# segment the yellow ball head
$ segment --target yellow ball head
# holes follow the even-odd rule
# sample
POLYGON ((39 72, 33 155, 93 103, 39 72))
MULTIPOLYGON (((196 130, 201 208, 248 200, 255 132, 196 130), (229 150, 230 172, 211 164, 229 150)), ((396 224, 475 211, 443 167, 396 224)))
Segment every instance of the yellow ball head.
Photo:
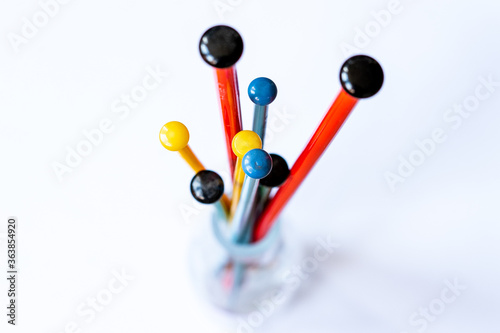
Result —
POLYGON ((189 139, 189 132, 186 126, 180 122, 172 121, 167 123, 161 128, 159 136, 161 144, 168 150, 173 151, 178 151, 184 148, 188 145, 189 139))
POLYGON ((232 148, 234 153, 238 158, 242 158, 247 152, 253 149, 262 149, 262 142, 258 134, 252 131, 248 130, 244 130, 239 132, 233 137, 232 144, 232 148))

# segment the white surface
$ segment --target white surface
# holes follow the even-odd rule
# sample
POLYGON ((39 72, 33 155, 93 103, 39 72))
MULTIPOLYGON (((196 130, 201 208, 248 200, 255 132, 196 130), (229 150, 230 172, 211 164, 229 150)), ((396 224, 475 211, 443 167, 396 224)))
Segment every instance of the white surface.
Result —
MULTIPOLYGON (((18 0, 0 3, 0 111, 0 142, 1 164, 0 221, 13 214, 19 218, 20 270, 19 326, 9 328, 2 309, 1 332, 64 332, 68 322, 75 321, 83 332, 237 332, 234 321, 199 300, 192 290, 187 271, 186 253, 190 238, 203 221, 195 217, 187 224, 179 212, 179 205, 191 203, 188 185, 192 174, 179 157, 166 151, 158 141, 158 130, 169 120, 185 121, 191 133, 191 146, 208 168, 223 172, 227 162, 211 68, 202 61, 197 50, 199 37, 208 27, 223 22, 238 28, 245 41, 245 52, 238 65, 245 128, 250 128, 252 106, 244 91, 253 78, 266 75, 275 81, 280 92, 270 112, 286 109, 295 116, 267 147, 293 163, 339 90, 338 69, 347 56, 340 49, 341 42, 353 43, 356 27, 363 29, 372 19, 369 12, 387 8, 389 1, 231 1, 235 6, 219 18, 212 1, 84 1, 74 0, 61 7, 58 14, 16 53, 7 39, 8 33, 20 33, 24 17, 30 17, 41 9, 37 1, 18 0), (102 118, 111 118, 115 127, 82 163, 59 182, 51 166, 54 161, 64 162, 67 145, 73 148, 84 138, 81 131, 97 127, 102 118), (169 72, 169 77, 123 120, 112 112, 112 103, 141 83, 149 65, 169 72), (115 270, 123 269, 136 278, 88 324, 75 312, 80 304, 106 287, 115 270)), ((293 305, 280 309, 255 332, 418 332, 408 321, 411 314, 440 296, 447 280, 457 279, 468 288, 422 332, 499 332, 499 296, 499 155, 500 87, 456 130, 442 119, 447 110, 474 93, 481 76, 500 80, 498 36, 500 6, 493 1, 401 1, 402 11, 361 51, 379 60, 387 77, 382 91, 374 98, 360 102, 343 129, 284 212, 290 226, 304 235, 303 242, 314 244, 316 236, 330 235, 342 246, 313 276, 293 305), (406 157, 417 148, 414 141, 428 138, 436 127, 445 129, 448 139, 393 193, 383 177, 386 171, 396 172, 399 154, 406 157)), ((1 278, 0 304, 6 304, 6 280, 1 278)))

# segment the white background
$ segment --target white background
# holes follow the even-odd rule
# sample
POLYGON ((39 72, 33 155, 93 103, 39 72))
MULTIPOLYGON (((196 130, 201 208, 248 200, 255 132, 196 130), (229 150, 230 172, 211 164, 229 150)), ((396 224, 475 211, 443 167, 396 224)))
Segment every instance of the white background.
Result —
MULTIPOLYGON (((0 283, 1 331, 60 333, 73 320, 83 332, 236 332, 236 319, 215 310, 194 293, 188 272, 187 251, 193 236, 202 226, 204 211, 188 220, 180 214, 180 208, 191 203, 188 185, 193 173, 178 156, 165 150, 158 141, 159 128, 171 119, 185 122, 191 133, 190 145, 207 167, 223 173, 227 164, 212 69, 201 60, 197 49, 200 35, 212 25, 226 22, 242 34, 246 48, 238 66, 245 129, 251 128, 252 105, 245 92, 250 80, 261 75, 274 79, 280 92, 270 111, 270 119, 283 110, 294 115, 266 148, 282 155, 292 164, 340 89, 338 70, 348 55, 341 50, 342 43, 354 44, 357 28, 364 29, 374 20, 370 12, 387 9, 389 1, 295 1, 233 0, 221 17, 211 1, 75 0, 61 6, 59 12, 16 52, 8 38, 10 33, 21 34, 24 16, 30 20, 41 8, 35 0, 2 1, 0 5, 0 190, 0 232, 4 234, 7 216, 16 215, 19 220, 19 319, 15 329, 6 324, 6 279, 0 283), (114 129, 81 163, 59 181, 53 169, 53 162, 64 163, 67 151, 85 139, 81 131, 93 129, 106 117, 113 121, 114 129), (136 278, 88 323, 75 313, 78 306, 104 289, 113 277, 113 270, 123 270, 136 278), (169 76, 123 119, 112 111, 113 102, 142 83, 148 66, 168 72, 169 76)), ((378 96, 360 102, 344 127, 283 213, 287 226, 301 235, 296 245, 315 244, 315 237, 329 235, 342 246, 303 284, 301 296, 289 305, 278 309, 256 332, 417 332, 408 317, 440 296, 446 281, 456 279, 468 288, 422 332, 499 332, 499 211, 500 86, 455 130, 443 117, 449 109, 473 95, 481 77, 500 81, 498 36, 500 5, 490 0, 466 1, 400 0, 400 12, 359 51, 377 58, 384 68, 386 80, 378 96), (415 141, 430 138, 434 128, 443 128, 448 138, 393 192, 384 177, 386 172, 397 172, 399 154, 406 158, 417 149, 415 141)), ((6 271, 5 238, 1 240, 1 270, 6 271)))

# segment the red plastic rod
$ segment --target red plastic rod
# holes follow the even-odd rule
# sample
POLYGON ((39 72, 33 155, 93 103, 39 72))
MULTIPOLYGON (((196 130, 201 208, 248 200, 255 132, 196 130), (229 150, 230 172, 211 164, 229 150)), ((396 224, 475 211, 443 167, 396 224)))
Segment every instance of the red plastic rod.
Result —
POLYGON ((254 234, 254 240, 257 241, 263 238, 266 234, 279 214, 304 180, 315 164, 329 145, 356 104, 358 99, 353 97, 343 90, 341 91, 307 145, 290 170, 290 174, 286 182, 281 186, 260 217, 257 222, 254 234))
POLYGON ((231 175, 234 175, 234 170, 237 158, 232 149, 232 140, 235 135, 242 130, 242 124, 240 106, 238 81, 235 67, 221 69, 219 68, 215 68, 218 95, 219 97, 226 143, 226 147, 229 160, 231 175))

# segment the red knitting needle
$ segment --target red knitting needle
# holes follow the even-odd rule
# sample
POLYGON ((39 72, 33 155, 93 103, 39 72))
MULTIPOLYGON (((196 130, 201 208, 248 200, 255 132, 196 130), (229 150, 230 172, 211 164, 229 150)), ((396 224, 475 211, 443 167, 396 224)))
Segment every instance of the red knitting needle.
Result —
POLYGON ((239 90, 236 70, 234 66, 241 56, 243 49, 243 42, 241 37, 237 31, 230 27, 222 25, 211 27, 206 31, 200 39, 199 50, 201 55, 205 62, 214 67, 216 76, 218 97, 219 96, 225 134, 227 152, 229 160, 231 175, 234 175, 234 171, 236 159, 232 149, 232 140, 235 135, 242 130, 242 126, 239 95, 239 90))
POLYGON ((362 55, 358 55, 348 59, 340 69, 340 78, 342 89, 307 145, 291 169, 288 179, 279 189, 257 221, 256 227, 254 231, 254 240, 257 241, 263 238, 281 211, 296 191, 335 136, 347 118, 359 99, 371 97, 377 93, 382 86, 384 78, 383 70, 377 61, 370 57, 362 55))

